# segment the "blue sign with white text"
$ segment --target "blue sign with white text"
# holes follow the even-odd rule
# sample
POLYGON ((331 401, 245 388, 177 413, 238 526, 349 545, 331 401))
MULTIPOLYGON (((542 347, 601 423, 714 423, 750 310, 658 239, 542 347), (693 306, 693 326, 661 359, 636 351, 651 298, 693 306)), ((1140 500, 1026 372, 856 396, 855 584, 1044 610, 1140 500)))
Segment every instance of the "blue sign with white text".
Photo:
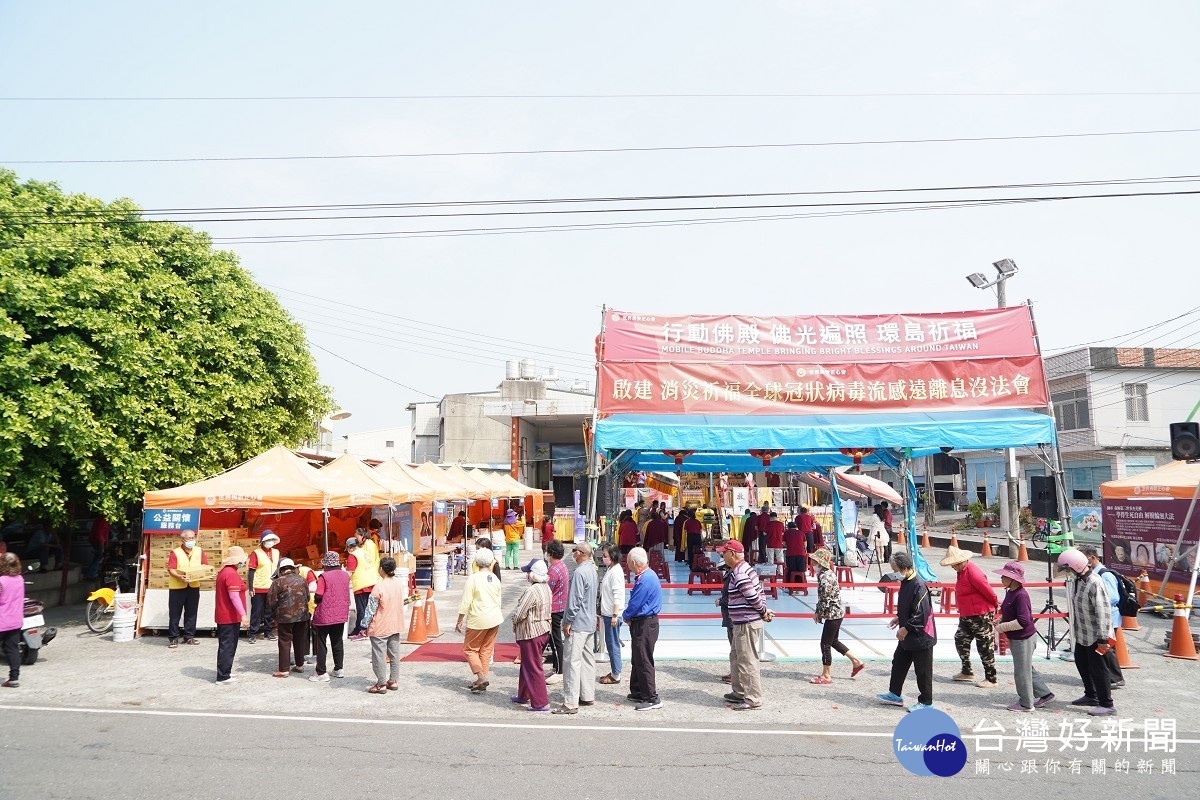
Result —
POLYGON ((184 530, 199 530, 201 509, 145 509, 143 515, 143 532, 178 532, 184 530))

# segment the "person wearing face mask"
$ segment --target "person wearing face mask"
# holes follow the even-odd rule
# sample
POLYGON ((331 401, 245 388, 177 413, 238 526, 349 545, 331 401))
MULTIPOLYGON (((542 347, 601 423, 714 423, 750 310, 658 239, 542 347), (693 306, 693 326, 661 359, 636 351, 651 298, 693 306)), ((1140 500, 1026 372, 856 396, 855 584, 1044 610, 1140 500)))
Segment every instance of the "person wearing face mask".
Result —
POLYGON ((183 644, 200 645, 195 637, 200 593, 200 580, 196 577, 200 567, 208 564, 206 555, 196 543, 196 531, 185 530, 180 533, 181 544, 171 552, 168 561, 168 606, 169 610, 168 647, 174 649, 180 643, 180 616, 183 620, 182 629, 183 644))
POLYGON ((240 628, 248 624, 246 592, 248 588, 237 571, 247 563, 247 555, 240 546, 231 546, 228 550, 216 579, 214 618, 217 626, 218 647, 217 652, 217 686, 228 686, 238 682, 231 673, 238 643, 240 628))

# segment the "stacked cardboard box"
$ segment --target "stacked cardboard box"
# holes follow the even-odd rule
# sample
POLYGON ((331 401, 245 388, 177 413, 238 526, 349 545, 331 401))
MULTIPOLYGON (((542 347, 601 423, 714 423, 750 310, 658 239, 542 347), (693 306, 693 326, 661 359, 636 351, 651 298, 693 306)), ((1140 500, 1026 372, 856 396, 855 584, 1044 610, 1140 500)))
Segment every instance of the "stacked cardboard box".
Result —
MULTIPOLYGON (((248 552, 257 545, 257 541, 249 538, 247 528, 235 529, 203 529, 197 532, 197 546, 202 549, 209 564, 208 569, 201 569, 200 590, 212 592, 215 588, 215 576, 220 567, 220 563, 229 547, 234 544, 240 545, 248 552)), ((149 577, 147 589, 169 589, 167 566, 171 552, 179 546, 179 539, 174 536, 150 536, 149 561, 149 577)), ((245 569, 239 572, 245 580, 245 569)))

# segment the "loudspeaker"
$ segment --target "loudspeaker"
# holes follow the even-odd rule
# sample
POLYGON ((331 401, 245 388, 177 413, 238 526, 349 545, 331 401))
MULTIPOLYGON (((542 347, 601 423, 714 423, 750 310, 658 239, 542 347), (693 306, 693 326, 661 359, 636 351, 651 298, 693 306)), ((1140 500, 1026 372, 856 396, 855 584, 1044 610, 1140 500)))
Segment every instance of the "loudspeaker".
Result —
POLYGON ((1033 516, 1041 518, 1057 518, 1058 512, 1054 476, 1030 476, 1030 488, 1031 494, 1030 505, 1033 516))
POLYGON ((1193 422, 1184 422, 1180 423, 1171 423, 1169 427, 1170 437, 1171 455, 1174 460, 1192 460, 1200 458, 1200 424, 1193 422))

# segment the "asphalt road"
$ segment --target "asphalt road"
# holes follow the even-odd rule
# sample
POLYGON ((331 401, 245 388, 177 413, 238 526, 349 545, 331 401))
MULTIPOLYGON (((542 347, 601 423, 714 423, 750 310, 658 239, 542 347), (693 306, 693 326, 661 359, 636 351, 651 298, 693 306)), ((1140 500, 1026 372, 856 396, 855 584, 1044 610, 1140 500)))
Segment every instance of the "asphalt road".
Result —
POLYGON ((1200 777, 1181 762, 1196 763, 1196 744, 1187 758, 1180 753, 1180 771, 1175 775, 1113 774, 1114 760, 1110 755, 1107 775, 1093 775, 1085 759, 1082 774, 974 773, 973 761, 959 776, 945 779, 905 774, 890 752, 890 734, 878 730, 804 731, 749 724, 746 728, 659 727, 648 719, 645 725, 591 725, 547 720, 510 723, 17 706, 8 703, 0 714, 0 796, 6 800, 80 800, 80 798, 121 798, 125 800, 210 798, 654 798, 654 800, 738 796, 813 796, 961 799, 965 795, 1011 798, 1019 793, 1132 793, 1141 798, 1178 798, 1196 796, 1200 777))

